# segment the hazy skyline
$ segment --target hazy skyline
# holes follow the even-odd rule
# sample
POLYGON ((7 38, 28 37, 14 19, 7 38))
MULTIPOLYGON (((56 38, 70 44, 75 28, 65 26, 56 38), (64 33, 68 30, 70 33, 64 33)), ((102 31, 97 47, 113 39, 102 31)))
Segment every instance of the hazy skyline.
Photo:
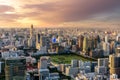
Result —
POLYGON ((116 25, 120 24, 120 0, 0 0, 0 27, 11 26, 9 27, 19 26, 23 27, 30 26, 30 24, 34 24, 36 26, 74 26, 81 26, 85 27, 94 26, 99 26, 97 27, 103 26, 103 27, 111 25, 116 25))

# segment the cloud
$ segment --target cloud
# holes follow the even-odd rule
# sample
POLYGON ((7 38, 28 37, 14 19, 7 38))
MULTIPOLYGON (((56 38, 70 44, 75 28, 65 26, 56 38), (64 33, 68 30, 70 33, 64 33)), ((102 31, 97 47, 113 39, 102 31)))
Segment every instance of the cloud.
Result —
POLYGON ((16 9, 11 6, 5 5, 0 5, 0 22, 15 22, 15 20, 19 18, 19 15, 17 14, 13 14, 15 10, 16 9))
POLYGON ((1 5, 0 3, 0 23, 1 21, 10 22, 15 22, 24 23, 26 25, 25 23, 31 24, 33 21, 33 23, 41 25, 42 23, 52 25, 50 24, 54 24, 57 25, 66 23, 76 24, 77 21, 77 26, 80 22, 85 21, 104 21, 108 21, 108 23, 110 19, 115 21, 119 20, 119 12, 116 12, 119 10, 113 11, 117 8, 119 9, 120 7, 120 0, 39 0, 41 1, 37 0, 16 0, 13 2, 11 2, 13 0, 7 0, 9 1, 1 0, 4 1, 4 4, 8 4, 10 5, 1 5), (14 13, 10 14, 8 14, 12 12, 14 13), (8 3, 12 3, 10 4, 8 3))
POLYGON ((0 13, 3 13, 9 11, 14 11, 15 9, 13 7, 5 5, 0 5, 0 13))
MULTIPOLYGON (((34 5, 30 4, 29 6, 29 4, 24 6, 24 8, 28 9, 32 9, 31 10, 36 12, 40 12, 41 14, 36 16, 35 18, 39 20, 40 19, 44 20, 42 21, 53 22, 51 23, 56 22, 69 22, 82 20, 90 18, 94 15, 96 15, 96 14, 105 12, 114 10, 114 8, 119 7, 120 7, 119 4, 120 6, 120 1, 118 0, 94 0, 90 1, 86 0, 72 0, 66 1, 60 0, 62 1, 53 2, 33 4, 34 5)), ((35 16, 34 13, 33 16, 35 16)))
POLYGON ((22 15, 14 14, 0 14, 0 20, 8 22, 9 20, 9 22, 13 22, 20 18, 21 16, 22 15))

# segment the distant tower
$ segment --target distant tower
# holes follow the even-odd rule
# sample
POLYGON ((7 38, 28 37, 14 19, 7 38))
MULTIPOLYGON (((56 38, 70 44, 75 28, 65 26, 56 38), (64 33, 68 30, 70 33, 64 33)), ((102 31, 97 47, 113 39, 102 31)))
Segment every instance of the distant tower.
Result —
POLYGON ((33 36, 33 25, 32 23, 30 30, 30 38, 34 37, 33 36))
POLYGON ((31 25, 30 32, 30 37, 28 42, 28 46, 31 47, 35 46, 34 45, 34 41, 33 30, 33 25, 31 25))

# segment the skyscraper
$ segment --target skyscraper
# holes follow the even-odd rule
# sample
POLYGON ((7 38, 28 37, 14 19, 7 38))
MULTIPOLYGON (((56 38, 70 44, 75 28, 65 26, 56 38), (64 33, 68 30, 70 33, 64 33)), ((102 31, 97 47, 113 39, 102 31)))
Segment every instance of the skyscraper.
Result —
POLYGON ((110 45, 108 41, 108 36, 105 36, 105 42, 104 40, 103 44, 104 56, 109 56, 110 52, 110 45))
POLYGON ((33 25, 32 23, 30 30, 30 38, 33 38, 33 25))
POLYGON ((30 32, 30 37, 28 41, 28 46, 30 47, 34 47, 34 42, 35 42, 33 34, 33 28, 34 30, 33 25, 31 25, 30 32))
POLYGON ((36 49, 40 49, 40 34, 38 32, 36 35, 36 49))
POLYGON ((41 36, 40 39, 40 46, 43 47, 47 46, 47 37, 45 36, 41 36))
POLYGON ((81 35, 78 39, 78 46, 80 49, 81 51, 83 48, 83 41, 84 37, 81 35))
POLYGON ((105 42, 103 42, 103 44, 104 56, 109 56, 110 52, 110 44, 105 42))
POLYGON ((120 55, 111 55, 109 56, 109 60, 110 66, 109 64, 110 70, 110 75, 114 74, 118 75, 119 79, 120 77, 120 55))
POLYGON ((25 77, 26 73, 26 65, 25 67, 26 62, 26 58, 22 57, 19 57, 15 58, 7 58, 5 61, 5 72, 6 80, 26 80, 26 75, 25 77))
POLYGON ((49 70, 47 68, 50 62, 50 58, 46 56, 40 58, 40 62, 38 62, 39 75, 39 80, 45 80, 46 77, 49 77, 49 70))
POLYGON ((88 48, 87 44, 88 42, 87 37, 84 37, 83 44, 83 51, 86 52, 87 52, 88 48))
POLYGON ((108 35, 106 35, 105 38, 105 43, 108 43, 108 35))
POLYGON ((88 48, 89 50, 93 50, 94 48, 94 41, 93 37, 91 38, 89 38, 88 43, 88 48))
POLYGON ((110 54, 116 53, 115 52, 115 43, 116 42, 112 41, 110 43, 110 54))

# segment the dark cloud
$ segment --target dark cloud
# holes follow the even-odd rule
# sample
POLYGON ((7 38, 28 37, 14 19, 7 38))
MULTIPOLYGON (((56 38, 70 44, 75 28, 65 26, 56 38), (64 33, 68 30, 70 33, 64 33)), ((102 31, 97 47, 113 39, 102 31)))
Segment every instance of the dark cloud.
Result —
MULTIPOLYGON (((40 19, 44 21, 51 22, 69 22, 82 20, 90 18, 94 15, 95 15, 99 13, 108 12, 106 11, 112 12, 112 10, 114 10, 116 8, 120 7, 119 4, 120 6, 120 0, 68 0, 70 1, 64 0, 64 1, 63 0, 56 2, 52 2, 40 4, 26 5, 25 4, 24 8, 34 10, 36 12, 43 12, 37 17, 35 18, 39 20, 40 19)), ((33 16, 35 16, 34 13, 33 16)))
POLYGON ((9 11, 14 11, 15 9, 13 7, 5 5, 0 5, 0 13, 3 13, 9 11))

